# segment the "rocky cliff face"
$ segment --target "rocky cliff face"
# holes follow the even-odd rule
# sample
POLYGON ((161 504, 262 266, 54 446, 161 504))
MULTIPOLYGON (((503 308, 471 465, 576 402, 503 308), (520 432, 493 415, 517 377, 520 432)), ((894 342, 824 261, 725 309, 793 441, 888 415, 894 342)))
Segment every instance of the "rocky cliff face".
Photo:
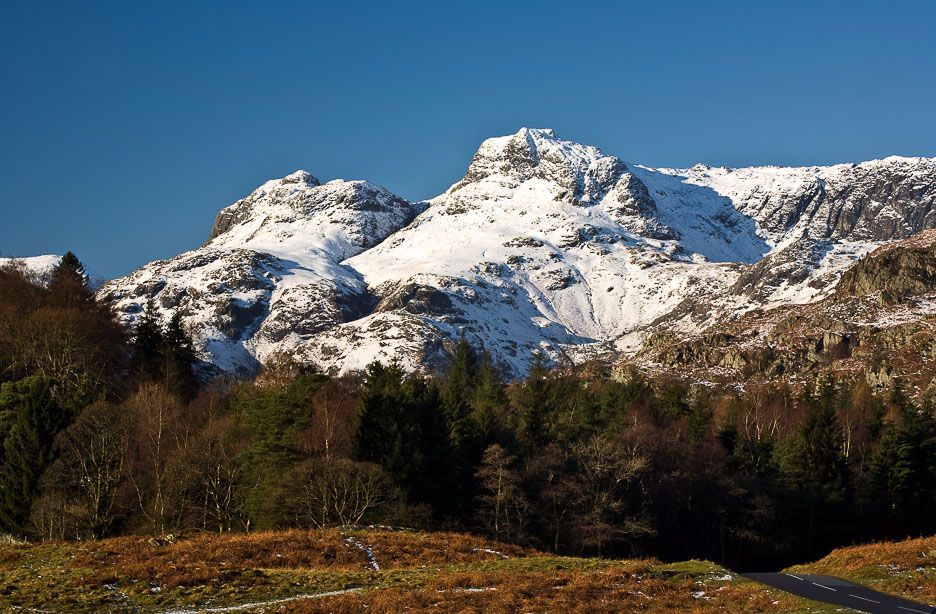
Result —
POLYGON ((905 238, 921 230, 934 227, 934 203, 936 197, 936 165, 933 159, 891 157, 883 160, 823 167, 784 168, 780 167, 758 167, 741 169, 713 168, 700 165, 687 170, 660 171, 683 178, 685 183, 707 189, 731 200, 735 209, 756 222, 762 235, 777 243, 791 236, 798 238, 804 234, 814 239, 861 241, 884 241, 905 238))
POLYGON ((835 296, 859 296, 878 295, 882 303, 891 304, 912 301, 915 297, 924 296, 936 290, 936 232, 924 232, 911 239, 888 244, 878 248, 870 255, 845 272, 836 287, 835 296))
POLYGON ((868 254, 843 274, 831 294, 822 300, 801 305, 786 305, 766 310, 754 310, 731 322, 718 323, 702 333, 686 335, 659 333, 650 338, 632 361, 646 368, 675 372, 709 382, 735 383, 780 377, 796 384, 827 370, 865 378, 873 387, 888 387, 896 376, 907 382, 910 394, 933 393, 936 365, 936 231, 925 231, 911 238, 890 243, 868 254))
MULTIPOLYGON (((464 177, 443 194, 424 203, 411 203, 363 180, 322 182, 302 171, 268 183, 219 213, 206 245, 109 283, 100 292, 131 325, 149 297, 166 311, 179 309, 196 336, 203 358, 221 370, 247 374, 280 352, 334 372, 362 368, 371 360, 399 360, 407 369, 432 368, 446 361, 450 344, 462 334, 490 351, 505 369, 518 374, 538 351, 558 362, 634 353, 649 336, 660 350, 708 355, 703 362, 756 363, 769 358, 723 357, 659 342, 668 333, 695 335, 757 309, 819 301, 830 295, 844 270, 885 242, 911 236, 933 225, 936 160, 901 158, 834 167, 725 169, 699 166, 684 170, 656 169, 626 163, 593 147, 562 140, 549 130, 523 129, 513 135, 487 139, 472 158, 464 177)), ((841 283, 874 286, 870 269, 858 279, 841 283)))

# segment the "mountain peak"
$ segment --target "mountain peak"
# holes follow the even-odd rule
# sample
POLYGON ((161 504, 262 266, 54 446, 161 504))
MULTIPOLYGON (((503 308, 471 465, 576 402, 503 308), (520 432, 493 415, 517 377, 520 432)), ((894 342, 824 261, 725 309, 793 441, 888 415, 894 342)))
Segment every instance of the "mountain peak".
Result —
POLYGON ((313 187, 320 184, 321 182, 309 172, 300 169, 284 177, 279 181, 282 183, 303 183, 308 186, 313 187))
POLYGON ((529 137, 543 139, 554 140, 558 140, 554 130, 550 128, 535 128, 521 127, 515 135, 516 136, 521 136, 525 138, 529 137))
POLYGON ((246 245, 282 246, 287 242, 307 243, 309 249, 317 243, 342 244, 335 251, 345 256, 383 237, 387 227, 396 228, 412 219, 421 208, 368 181, 335 179, 323 184, 307 171, 297 171, 282 178, 267 181, 244 198, 221 210, 216 218, 208 241, 216 247, 242 247, 246 245))
POLYGON ((552 129, 523 127, 514 134, 486 139, 474 155, 464 178, 450 189, 448 193, 454 193, 469 185, 484 182, 492 182, 508 188, 513 188, 529 180, 537 179, 555 184, 560 190, 577 199, 587 197, 588 192, 605 190, 628 170, 623 162, 615 157, 606 155, 598 148, 560 139, 552 129), (589 188, 598 186, 602 188, 596 191, 589 188))
POLYGON ((281 178, 269 180, 256 189, 255 193, 260 193, 269 192, 278 188, 287 186, 312 188, 321 185, 320 181, 310 173, 304 170, 298 170, 281 178))

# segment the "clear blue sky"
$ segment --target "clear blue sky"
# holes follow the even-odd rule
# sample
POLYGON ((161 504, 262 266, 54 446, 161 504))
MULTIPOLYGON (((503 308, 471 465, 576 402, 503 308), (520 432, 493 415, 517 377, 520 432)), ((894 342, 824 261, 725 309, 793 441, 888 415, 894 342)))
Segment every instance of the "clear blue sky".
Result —
POLYGON ((168 257, 204 242, 215 213, 265 180, 302 168, 321 178, 367 178, 413 200, 434 196, 460 177, 482 138, 516 131, 520 126, 553 127, 560 136, 597 146, 624 159, 654 165, 688 166, 700 161, 735 166, 759 163, 806 164, 864 160, 894 154, 936 156, 936 2, 793 1, 493 2, 53 2, 0 0, 0 252, 7 256, 74 251, 93 268, 108 276, 123 274, 152 259, 168 257))

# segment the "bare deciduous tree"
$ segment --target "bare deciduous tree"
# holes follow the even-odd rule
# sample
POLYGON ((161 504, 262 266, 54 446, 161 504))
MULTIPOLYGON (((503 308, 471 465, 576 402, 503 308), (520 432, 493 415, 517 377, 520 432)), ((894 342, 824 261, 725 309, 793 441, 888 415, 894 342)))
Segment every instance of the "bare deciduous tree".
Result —
POLYGON ((319 528, 357 524, 382 508, 398 500, 399 495, 388 475, 380 466, 369 463, 362 463, 341 458, 331 460, 317 459, 303 465, 298 470, 296 488, 299 507, 297 514, 303 523, 319 528))
POLYGON ((133 421, 132 443, 134 452, 132 469, 130 477, 140 511, 146 518, 154 535, 163 535, 182 511, 175 506, 179 504, 181 487, 178 481, 180 475, 172 460, 184 450, 188 442, 183 407, 177 398, 167 392, 164 387, 157 384, 148 383, 141 386, 137 393, 130 399, 127 406, 133 421))
POLYGON ((327 459, 349 455, 351 451, 355 417, 357 412, 359 400, 356 393, 358 382, 348 377, 330 380, 313 395, 311 400, 313 409, 310 427, 306 431, 306 440, 310 452, 315 455, 320 455, 327 459))
POLYGON ((187 472, 194 485, 194 495, 201 507, 203 516, 202 522, 203 528, 212 525, 220 532, 231 531, 238 522, 244 520, 244 496, 243 477, 244 467, 240 455, 248 444, 247 436, 241 424, 232 415, 216 417, 209 421, 196 441, 186 465, 187 472))
POLYGON ((79 523, 90 538, 99 538, 105 535, 119 511, 118 504, 122 488, 127 479, 126 470, 129 440, 127 424, 120 409, 110 404, 101 402, 84 410, 73 425, 61 435, 64 473, 76 499, 75 514, 79 523))
POLYGON ((523 494, 518 473, 514 468, 515 460, 502 446, 495 444, 488 447, 483 453, 481 466, 475 474, 484 493, 480 497, 482 521, 488 530, 495 538, 514 542, 523 534, 523 527, 529 505, 523 494))
POLYGON ((605 545, 611 540, 645 533, 649 530, 639 518, 627 515, 627 486, 647 468, 648 461, 636 446, 626 444, 616 437, 597 435, 574 446, 572 453, 578 468, 577 477, 579 484, 576 519, 583 548, 593 548, 601 553, 605 545))

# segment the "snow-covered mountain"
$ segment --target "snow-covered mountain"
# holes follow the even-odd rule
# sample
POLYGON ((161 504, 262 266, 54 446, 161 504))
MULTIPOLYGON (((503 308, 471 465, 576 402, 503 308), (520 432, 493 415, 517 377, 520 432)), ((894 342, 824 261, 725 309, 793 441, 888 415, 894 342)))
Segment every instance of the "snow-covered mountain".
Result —
MULTIPOLYGON (((39 283, 45 285, 50 281, 54 269, 58 266, 62 259, 61 255, 48 254, 39 256, 21 257, 0 257, 0 268, 9 267, 17 268, 39 283)), ((92 289, 100 288, 106 280, 99 274, 86 269, 87 281, 92 289)))
POLYGON ((0 257, 0 268, 9 267, 13 267, 21 270, 34 279, 43 284, 47 282, 56 266, 61 262, 62 255, 43 255, 27 257, 0 257))
POLYGON ((304 171, 265 184, 219 214, 206 245, 166 261, 158 261, 104 286, 99 293, 131 324, 151 297, 163 311, 180 310, 198 341, 203 358, 227 372, 250 373, 275 354, 284 354, 335 372, 362 368, 372 360, 398 360, 408 369, 431 368, 446 361, 450 344, 461 335, 490 351, 509 370, 522 373, 537 350, 558 361, 634 352, 651 332, 667 330, 697 331, 757 307, 817 300, 830 293, 842 271, 876 246, 936 226, 936 159, 900 158, 828 167, 655 169, 626 163, 595 148, 559 139, 551 130, 523 129, 515 134, 486 140, 475 154, 464 177, 443 194, 424 203, 411 203, 365 181, 321 183, 304 171))
POLYGON ((341 261, 376 244, 410 221, 422 208, 368 182, 335 180, 324 184, 303 170, 264 184, 248 196, 219 212, 207 244, 165 261, 155 261, 126 277, 107 283, 99 293, 132 325, 151 297, 163 311, 180 310, 199 344, 202 358, 225 371, 241 374, 253 372, 274 353, 294 354, 303 349, 312 337, 343 322, 354 320, 369 312, 375 301, 361 275, 341 261))

